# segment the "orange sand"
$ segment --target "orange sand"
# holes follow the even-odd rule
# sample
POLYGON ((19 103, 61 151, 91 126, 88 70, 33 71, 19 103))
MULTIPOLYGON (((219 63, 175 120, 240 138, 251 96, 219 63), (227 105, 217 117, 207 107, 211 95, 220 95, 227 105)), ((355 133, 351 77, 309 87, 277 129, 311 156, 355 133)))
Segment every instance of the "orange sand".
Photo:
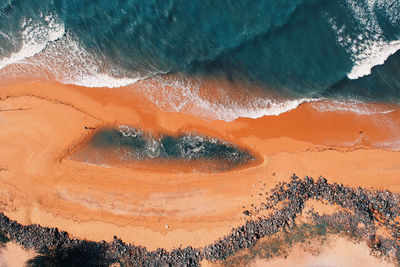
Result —
MULTIPOLYGON (((265 117, 258 119, 239 119, 233 122, 205 121, 186 114, 161 112, 157 107, 126 89, 86 88, 41 82, 19 84, 0 87, 0 169, 0 209, 9 217, 25 224, 36 223, 46 226, 55 226, 77 237, 93 240, 111 240, 115 234, 128 242, 154 249, 158 247, 169 249, 190 245, 196 247, 204 246, 229 233, 232 228, 243 223, 243 210, 264 200, 258 193, 271 189, 278 181, 287 180, 293 172, 300 176, 325 176, 331 182, 339 182, 347 185, 370 187, 400 192, 400 153, 377 148, 387 142, 391 142, 397 138, 400 126, 400 108, 388 114, 360 115, 336 112, 317 112, 312 104, 305 104, 296 109, 278 116, 265 117), (66 157, 81 145, 92 131, 82 128, 86 126, 95 127, 120 124, 141 127, 149 132, 176 134, 181 131, 193 131, 225 139, 251 150, 262 159, 257 165, 228 172, 212 174, 160 172, 157 168, 146 172, 130 168, 118 168, 91 165, 71 160, 66 157)), ((144 81, 134 86, 143 86, 144 81)))
POLYGON ((287 258, 276 258, 269 260, 264 260, 262 259, 256 260, 249 266, 254 267, 274 267, 297 266, 299 267, 304 266, 339 266, 348 267, 357 266, 370 267, 381 266, 383 267, 396 266, 381 259, 376 258, 370 254, 370 248, 364 243, 354 243, 342 237, 337 238, 332 238, 327 244, 325 243, 324 247, 305 249, 303 245, 295 245, 292 249, 287 258))
POLYGON ((27 250, 22 247, 19 245, 13 242, 8 242, 5 246, 4 248, 0 248, 0 266, 5 267, 22 267, 26 266, 25 262, 32 258, 36 256, 36 252, 33 250, 27 250))

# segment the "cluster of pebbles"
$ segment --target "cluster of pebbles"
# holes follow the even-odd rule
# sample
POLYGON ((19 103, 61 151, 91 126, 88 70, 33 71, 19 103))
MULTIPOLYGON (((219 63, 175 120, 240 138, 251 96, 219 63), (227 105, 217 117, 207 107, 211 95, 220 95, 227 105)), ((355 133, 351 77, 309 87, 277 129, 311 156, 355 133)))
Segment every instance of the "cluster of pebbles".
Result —
POLYGON ((309 214, 312 221, 317 224, 323 224, 329 227, 343 230, 365 240, 370 244, 372 249, 393 260, 400 261, 400 209, 399 205, 400 195, 387 191, 376 191, 359 188, 351 188, 335 183, 330 185, 324 177, 317 180, 307 177, 300 179, 294 175, 289 182, 280 183, 267 194, 265 201, 260 209, 272 211, 267 217, 249 220, 242 226, 232 230, 231 234, 204 248, 199 249, 190 247, 180 248, 170 251, 159 249, 155 251, 148 251, 143 247, 125 243, 116 237, 113 242, 94 242, 69 238, 68 233, 59 231, 55 228, 47 228, 36 225, 24 226, 7 218, 4 214, 0 213, 0 233, 28 248, 58 250, 73 250, 78 251, 90 260, 88 265, 97 266, 108 266, 113 263, 119 262, 134 266, 199 266, 202 259, 213 261, 225 260, 239 251, 253 246, 263 237, 275 234, 281 231, 289 231, 295 227, 296 218, 302 214, 307 200, 312 199, 333 205, 334 204, 341 206, 343 211, 328 215, 320 215, 312 211, 309 214), (377 235, 377 229, 384 229, 388 234, 384 236, 377 235))

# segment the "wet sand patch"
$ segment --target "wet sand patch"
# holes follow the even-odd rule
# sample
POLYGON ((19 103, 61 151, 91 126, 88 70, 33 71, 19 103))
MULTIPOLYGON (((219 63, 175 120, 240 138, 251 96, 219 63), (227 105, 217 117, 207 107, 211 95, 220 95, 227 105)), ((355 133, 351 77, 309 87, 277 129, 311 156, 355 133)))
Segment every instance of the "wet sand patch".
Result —
POLYGON ((124 126, 117 126, 98 129, 87 139, 86 143, 80 146, 69 158, 75 160, 97 165, 121 167, 129 167, 145 171, 148 170, 153 171, 158 170, 168 172, 192 172, 209 173, 222 172, 253 165, 258 161, 250 152, 235 145, 219 139, 199 134, 191 133, 182 133, 175 136, 163 134, 155 136, 139 128, 124 126))

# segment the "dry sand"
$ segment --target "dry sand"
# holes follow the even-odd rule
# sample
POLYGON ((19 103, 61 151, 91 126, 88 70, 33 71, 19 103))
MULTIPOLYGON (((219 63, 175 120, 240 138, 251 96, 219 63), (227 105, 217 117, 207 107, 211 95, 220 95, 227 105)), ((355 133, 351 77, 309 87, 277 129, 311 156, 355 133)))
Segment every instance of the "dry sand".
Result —
POLYGON ((277 116, 270 116, 257 119, 238 119, 232 122, 202 120, 186 114, 161 112, 156 106, 126 89, 86 88, 50 83, 34 82, 0 87, 0 169, 0 208, 7 216, 24 224, 38 223, 44 226, 58 227, 76 237, 92 240, 111 240, 116 235, 126 241, 153 249, 160 247, 168 249, 181 246, 204 246, 229 233, 232 228, 244 222, 243 210, 264 200, 258 193, 271 189, 278 181, 287 180, 293 172, 301 177, 307 175, 315 177, 324 176, 331 182, 400 192, 400 153, 381 148, 396 143, 400 126, 400 111, 398 107, 370 105, 380 109, 396 109, 392 112, 363 115, 345 112, 318 112, 315 103, 305 104, 296 109, 277 116), (97 166, 75 161, 67 158, 92 133, 83 126, 98 127, 107 125, 126 125, 141 127, 148 132, 176 134, 183 131, 193 131, 225 139, 251 150, 262 159, 258 164, 239 170, 215 174, 183 173, 165 173, 156 168, 146 172, 129 168, 116 168, 108 166, 97 166))
POLYGON ((325 243, 323 247, 315 248, 310 245, 306 246, 298 244, 293 247, 287 258, 274 258, 269 260, 259 259, 256 260, 249 265, 252 267, 283 267, 287 266, 310 267, 352 267, 356 266, 369 267, 381 266, 384 267, 395 266, 395 265, 377 258, 370 254, 370 248, 364 243, 355 243, 343 237, 335 237, 325 243))
POLYGON ((9 242, 2 248, 0 248, 0 267, 21 267, 25 266, 25 262, 30 259, 36 256, 36 252, 32 250, 27 250, 22 247, 16 243, 14 242, 9 242))

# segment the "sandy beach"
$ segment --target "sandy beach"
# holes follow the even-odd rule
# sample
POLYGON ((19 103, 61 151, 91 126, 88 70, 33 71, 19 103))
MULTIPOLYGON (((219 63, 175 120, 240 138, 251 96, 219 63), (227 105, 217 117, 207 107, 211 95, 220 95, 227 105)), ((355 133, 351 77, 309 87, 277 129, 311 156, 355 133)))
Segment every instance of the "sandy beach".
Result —
MULTIPOLYGON (((129 89, 87 88, 56 83, 30 82, 0 87, 0 123, 3 127, 0 133, 0 206, 5 215, 23 224, 39 224, 43 226, 55 227, 68 232, 74 237, 96 241, 111 241, 115 235, 127 242, 145 246, 151 250, 158 248, 172 249, 182 246, 203 247, 230 233, 231 229, 244 223, 243 211, 262 202, 264 198, 260 192, 267 191, 281 181, 287 181, 294 172, 300 177, 307 175, 315 177, 324 176, 332 183, 337 182, 348 186, 378 189, 400 192, 400 184, 397 179, 400 175, 400 153, 395 150, 400 126, 400 108, 395 106, 368 104, 371 109, 391 112, 373 112, 362 115, 345 111, 318 111, 324 102, 306 103, 295 109, 277 116, 267 116, 257 119, 240 118, 232 122, 203 120, 187 114, 163 112, 150 102, 129 89), (194 132, 222 139, 249 150, 260 159, 255 164, 227 172, 208 174, 184 172, 185 166, 165 166, 177 169, 170 173, 161 172, 159 166, 145 171, 139 169, 92 165, 74 160, 69 157, 83 145, 93 132, 90 128, 119 125, 137 127, 154 134, 167 133, 171 135, 187 132, 194 132)), ((133 86, 142 86, 143 80, 133 86)))
POLYGON ((190 1, 126 0, 122 1, 16 0, 0 1, 0 267, 56 265, 105 267, 200 266, 400 266, 400 0, 348 0, 330 1, 316 0, 190 1))

